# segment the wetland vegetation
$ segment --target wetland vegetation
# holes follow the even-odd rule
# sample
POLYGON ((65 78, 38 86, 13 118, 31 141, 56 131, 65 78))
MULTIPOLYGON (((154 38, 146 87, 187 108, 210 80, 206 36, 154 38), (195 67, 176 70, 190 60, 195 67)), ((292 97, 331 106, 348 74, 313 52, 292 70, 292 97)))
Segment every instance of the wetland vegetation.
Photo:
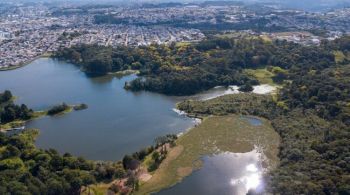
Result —
MULTIPOLYGON (((348 106, 340 107, 336 115, 330 110, 323 112, 317 108, 328 107, 323 100, 317 101, 313 108, 303 104, 295 105, 294 102, 299 100, 291 95, 287 102, 284 95, 279 100, 267 95, 239 94, 233 94, 206 101, 185 101, 178 104, 178 108, 183 110, 193 116, 200 116, 215 115, 224 116, 232 113, 258 116, 266 118, 270 120, 273 127, 281 136, 281 140, 278 157, 280 158, 280 164, 276 169, 271 171, 268 183, 268 191, 275 193, 283 191, 289 194, 294 194, 307 193, 311 194, 346 193, 348 189, 348 184, 347 176, 349 167, 343 163, 347 162, 349 153, 347 145, 349 142, 349 126, 347 126, 348 106)), ((332 82, 331 77, 318 83, 309 83, 308 87, 312 88, 313 84, 319 84, 332 82)), ((339 77, 338 82, 343 84, 344 77, 339 77)), ((287 86, 283 90, 291 93, 296 91, 288 90, 287 86)), ((332 102, 328 101, 328 106, 332 106, 332 102)), ((347 91, 344 87, 343 93, 347 91)), ((328 94, 333 94, 330 90, 328 94)), ((333 69, 334 72, 339 69, 333 69)), ((304 82, 308 83, 305 79, 304 82)))
POLYGON ((260 119, 263 121, 261 126, 253 126, 247 121, 243 119, 238 115, 228 115, 226 116, 220 116, 206 117, 201 124, 180 136, 176 142, 176 146, 170 150, 168 156, 153 175, 150 180, 140 186, 140 190, 135 193, 140 194, 147 194, 152 192, 156 192, 164 188, 167 188, 174 185, 179 182, 185 177, 190 175, 193 171, 199 169, 202 165, 201 157, 208 155, 219 154, 224 152, 241 153, 251 152, 256 147, 262 150, 261 153, 267 157, 265 164, 270 168, 276 167, 278 163, 278 157, 277 159, 279 141, 279 137, 266 119, 260 119))

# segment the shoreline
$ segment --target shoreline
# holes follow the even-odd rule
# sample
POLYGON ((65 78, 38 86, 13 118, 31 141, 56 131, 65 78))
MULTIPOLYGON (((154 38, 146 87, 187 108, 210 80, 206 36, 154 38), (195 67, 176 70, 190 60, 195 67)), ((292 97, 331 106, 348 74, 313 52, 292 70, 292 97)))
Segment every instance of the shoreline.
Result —
MULTIPOLYGON (((59 113, 53 115, 49 115, 48 112, 48 110, 34 111, 33 115, 30 119, 24 120, 17 120, 4 124, 0 125, 0 132, 5 133, 7 133, 18 129, 19 128, 27 129, 25 127, 27 122, 31 122, 29 121, 40 119, 40 118, 48 116, 53 117, 65 115, 70 113, 74 111, 78 111, 83 110, 85 109, 76 109, 83 104, 78 104, 76 105, 68 105, 68 108, 65 110, 59 113)), ((87 109, 87 108, 88 107, 84 108, 87 109)))
POLYGON ((47 111, 35 111, 30 119, 24 120, 17 120, 7 123, 0 125, 0 132, 5 133, 13 131, 18 129, 21 128, 25 129, 25 126, 27 122, 41 118, 47 116, 47 111), (6 129, 3 129, 4 128, 6 129))
POLYGON ((46 52, 34 58, 29 60, 16 65, 5 67, 7 68, 0 68, 0 71, 8 71, 18 69, 23 67, 29 64, 38 59, 43 58, 50 58, 52 56, 52 52, 46 52))
POLYGON ((115 76, 121 76, 121 77, 130 75, 135 74, 139 74, 140 71, 138 70, 127 69, 127 70, 118 71, 114 72, 110 72, 106 74, 108 75, 115 76))

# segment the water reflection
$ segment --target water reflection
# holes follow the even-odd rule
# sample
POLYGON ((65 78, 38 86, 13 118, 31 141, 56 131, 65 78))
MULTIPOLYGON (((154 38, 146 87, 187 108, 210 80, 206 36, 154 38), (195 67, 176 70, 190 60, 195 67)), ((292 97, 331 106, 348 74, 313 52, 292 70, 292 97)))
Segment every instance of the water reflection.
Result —
POLYGON ((262 166, 262 155, 256 148, 252 151, 247 153, 230 153, 228 152, 210 156, 206 156, 202 158, 204 163, 202 168, 186 178, 180 183, 171 188, 164 190, 156 194, 165 195, 185 194, 222 195, 241 195, 246 194, 250 191, 263 192, 264 186, 263 175, 264 169, 262 166))
POLYGON ((259 118, 248 116, 243 116, 242 118, 248 121, 251 125, 255 126, 259 126, 263 124, 263 123, 259 118))
POLYGON ((247 191, 252 190, 256 191, 259 188, 262 183, 262 173, 255 164, 250 164, 246 166, 246 173, 244 176, 237 179, 231 179, 230 183, 234 186, 238 186, 241 185, 245 187, 245 192, 249 192, 247 191))

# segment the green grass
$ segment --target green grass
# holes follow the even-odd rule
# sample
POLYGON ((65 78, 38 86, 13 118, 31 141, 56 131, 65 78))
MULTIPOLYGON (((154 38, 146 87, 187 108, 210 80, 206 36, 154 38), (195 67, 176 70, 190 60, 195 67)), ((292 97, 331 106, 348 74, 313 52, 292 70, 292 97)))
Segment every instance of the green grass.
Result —
POLYGON ((251 126, 247 120, 243 119, 238 115, 228 115, 226 116, 216 116, 205 118, 200 125, 192 129, 182 136, 177 141, 177 146, 170 151, 167 158, 162 163, 157 171, 153 175, 151 179, 145 184, 141 185, 140 190, 135 194, 148 194, 152 192, 156 192, 160 190, 171 186, 179 182, 185 177, 189 175, 194 170, 200 168, 201 164, 200 158, 203 156, 228 151, 228 152, 241 153, 248 152, 254 149, 254 145, 258 145, 262 149, 268 160, 267 164, 273 169, 278 163, 278 157, 277 157, 279 141, 279 136, 270 125, 269 121, 262 119, 264 125, 258 126, 251 126))
POLYGON ((336 63, 340 63, 344 62, 344 61, 346 58, 345 54, 341 51, 334 51, 333 54, 334 54, 336 63))
POLYGON ((42 117, 47 116, 47 111, 35 111, 31 119, 32 120, 33 119, 37 119, 42 117))
POLYGON ((263 35, 259 37, 266 43, 272 43, 272 39, 266 35, 263 35))
POLYGON ((0 71, 6 71, 13 70, 19 68, 23 67, 21 66, 23 65, 18 65, 16 66, 12 66, 1 68, 0 67, 0 71))
POLYGON ((102 184, 92 185, 88 186, 83 192, 80 193, 83 195, 103 195, 107 194, 108 189, 110 186, 110 184, 106 184, 100 183, 102 184))
POLYGON ((176 45, 176 47, 179 47, 188 46, 192 44, 189 42, 177 42, 176 45))
POLYGON ((215 37, 220 38, 225 38, 229 39, 234 38, 246 37, 250 37, 251 38, 255 36, 251 36, 246 33, 242 32, 227 32, 225 33, 219 33, 215 35, 215 37))
POLYGON ((281 87, 281 84, 279 83, 274 82, 273 77, 280 73, 283 74, 288 74, 288 71, 277 66, 267 66, 267 67, 255 69, 244 69, 244 73, 249 76, 256 78, 261 84, 267 84, 279 87, 281 87))
POLYGON ((62 115, 67 114, 73 111, 74 110, 73 107, 75 106, 67 106, 69 107, 62 112, 57 114, 58 115, 62 115))
POLYGON ((127 76, 133 74, 139 74, 140 71, 138 70, 133 70, 129 69, 127 70, 112 72, 108 73, 108 75, 117 76, 115 77, 120 77, 127 76))
POLYGON ((269 71, 265 68, 260 68, 262 69, 245 69, 244 71, 246 74, 255 78, 262 84, 266 84, 275 85, 275 83, 273 81, 272 77, 276 75, 275 74, 269 71))
POLYGON ((23 126, 26 121, 24 120, 16 120, 14 121, 0 125, 0 129, 2 130, 6 130, 9 129, 23 126))
POLYGON ((152 159, 152 156, 153 152, 149 154, 148 154, 142 162, 142 165, 147 168, 155 161, 152 159))

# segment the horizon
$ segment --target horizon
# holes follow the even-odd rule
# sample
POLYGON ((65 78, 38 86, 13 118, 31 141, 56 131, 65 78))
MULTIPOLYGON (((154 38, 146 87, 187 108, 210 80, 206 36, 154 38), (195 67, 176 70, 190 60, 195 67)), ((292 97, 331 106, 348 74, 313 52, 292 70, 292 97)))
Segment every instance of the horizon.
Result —
POLYGON ((49 3, 53 4, 62 3, 82 5, 110 5, 108 4, 123 6, 123 5, 146 4, 152 4, 175 3, 193 3, 216 2, 238 2, 242 3, 246 5, 257 4, 276 4, 282 7, 282 8, 299 9, 307 11, 322 11, 337 8, 342 8, 350 6, 350 0, 289 0, 131 0, 127 1, 119 0, 102 0, 97 2, 93 0, 10 0, 2 4, 11 3, 49 3))

